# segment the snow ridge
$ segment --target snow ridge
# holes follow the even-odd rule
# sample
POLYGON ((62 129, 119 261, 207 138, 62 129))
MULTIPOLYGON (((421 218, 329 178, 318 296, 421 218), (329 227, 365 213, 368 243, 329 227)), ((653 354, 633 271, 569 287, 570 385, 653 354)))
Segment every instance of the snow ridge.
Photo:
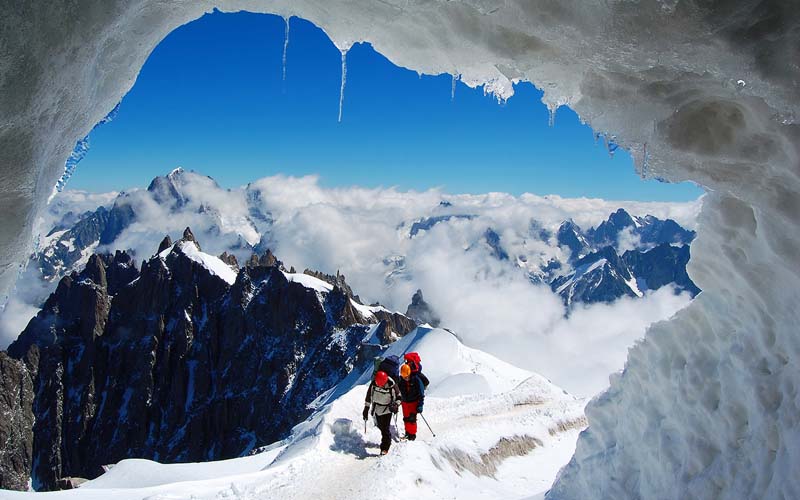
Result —
MULTIPOLYGON (((435 439, 421 421, 417 442, 394 442, 388 456, 377 459, 378 431, 370 421, 365 436, 360 415, 371 369, 342 381, 334 390, 339 396, 325 404, 314 415, 294 428, 290 437, 251 456, 217 462, 186 464, 164 464, 138 459, 122 460, 105 474, 74 491, 50 494, 56 498, 67 497, 82 500, 95 500, 111 494, 122 500, 158 497, 249 499, 253 498, 294 500, 310 498, 343 499, 374 499, 377 485, 392 491, 393 496, 429 499, 448 497, 473 499, 516 498, 546 491, 560 466, 569 458, 579 431, 585 426, 581 400, 571 397, 539 376, 514 367, 487 354, 462 345, 449 331, 420 327, 392 346, 388 352, 419 351, 431 384, 426 400, 425 418, 436 433, 435 439), (451 392, 455 380, 461 388, 457 396, 451 392)), ((1 497, 15 500, 28 494, 8 492, 1 497)), ((402 432, 400 419, 393 432, 402 432)))

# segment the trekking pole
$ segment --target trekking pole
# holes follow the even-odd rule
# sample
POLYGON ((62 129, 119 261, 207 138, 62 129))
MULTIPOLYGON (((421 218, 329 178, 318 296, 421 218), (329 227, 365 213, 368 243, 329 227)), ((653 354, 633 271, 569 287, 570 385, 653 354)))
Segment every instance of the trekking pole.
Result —
POLYGON ((433 436, 433 437, 437 437, 430 426, 422 413, 418 413, 419 416, 422 417, 422 418, 426 425, 429 429, 433 436))
POLYGON ((367 419, 364 419, 365 432, 364 430, 365 436, 367 432, 367 419))

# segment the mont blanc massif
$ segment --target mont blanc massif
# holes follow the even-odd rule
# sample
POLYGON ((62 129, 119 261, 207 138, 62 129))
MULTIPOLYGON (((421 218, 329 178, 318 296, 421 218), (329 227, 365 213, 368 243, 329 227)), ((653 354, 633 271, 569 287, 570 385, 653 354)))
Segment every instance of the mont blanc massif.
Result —
MULTIPOLYGON (((152 181, 147 189, 108 195, 71 194, 52 203, 40 242, 24 275, 29 297, 40 309, 0 357, 3 448, 0 454, 1 488, 52 490, 82 485, 80 490, 101 499, 113 487, 115 497, 196 498, 362 498, 384 480, 399 494, 425 484, 428 497, 492 498, 546 490, 571 453, 578 433, 587 425, 583 412, 587 394, 575 397, 542 376, 465 345, 461 333, 449 326, 445 304, 429 303, 418 286, 426 267, 416 262, 435 250, 425 241, 444 231, 457 231, 461 239, 455 254, 471 256, 464 287, 486 272, 519 277, 525 285, 552 294, 564 317, 593 305, 639 300, 665 286, 671 295, 693 296, 700 292, 685 272, 694 233, 672 220, 616 209, 595 226, 584 229, 572 219, 557 220, 560 211, 528 209, 523 220, 500 216, 517 199, 423 193, 404 201, 378 233, 392 235, 377 255, 356 254, 361 263, 351 270, 369 292, 370 300, 337 268, 299 270, 279 259, 288 227, 308 235, 319 217, 303 217, 303 211, 349 212, 351 201, 324 199, 306 205, 274 200, 274 186, 298 180, 272 177, 235 190, 221 189, 212 178, 178 169, 152 181), (396 443, 391 454, 376 462, 378 434, 374 427, 360 428, 360 408, 376 357, 419 351, 430 382, 426 426, 417 442, 396 443)), ((330 253, 348 245, 346 232, 331 243, 330 253)), ((352 195, 363 207, 365 195, 386 198, 385 193, 367 191, 352 195)), ((364 222, 387 207, 361 208, 364 222)))

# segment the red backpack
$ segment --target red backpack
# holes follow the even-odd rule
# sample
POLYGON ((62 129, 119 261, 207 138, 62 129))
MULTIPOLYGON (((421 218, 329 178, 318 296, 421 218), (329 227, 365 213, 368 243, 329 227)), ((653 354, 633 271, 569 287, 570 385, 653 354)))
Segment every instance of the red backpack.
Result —
POLYGON ((430 382, 428 378, 422 373, 421 360, 419 354, 416 352, 405 353, 404 357, 405 363, 408 364, 411 369, 412 373, 417 373, 425 388, 427 388, 430 382))
POLYGON ((416 352, 409 352, 404 355, 404 359, 411 369, 412 373, 421 372, 422 367, 421 366, 421 360, 419 354, 416 352))

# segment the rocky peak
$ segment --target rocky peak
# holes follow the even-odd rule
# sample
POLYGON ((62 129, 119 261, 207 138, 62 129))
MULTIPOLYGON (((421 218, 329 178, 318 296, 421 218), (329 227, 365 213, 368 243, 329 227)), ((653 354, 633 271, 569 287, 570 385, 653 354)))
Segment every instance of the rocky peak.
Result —
POLYGON ((196 244, 198 249, 198 250, 203 251, 202 250, 199 243, 196 239, 190 228, 191 227, 186 227, 183 233, 182 237, 180 241, 192 242, 196 244))
POLYGON ((437 328, 440 324, 440 319, 427 302, 424 300, 422 290, 418 289, 412 296, 411 304, 408 307, 405 315, 420 324, 427 323, 437 328))
POLYGON ((635 228, 636 224, 632 217, 623 209, 619 208, 616 212, 612 213, 607 220, 602 222, 596 228, 588 230, 588 234, 596 247, 610 245, 614 245, 617 241, 622 230, 629 227, 635 228))
POLYGON ((218 257, 224 262, 235 269, 239 268, 238 262, 234 254, 228 254, 226 250, 218 257))
POLYGON ((90 279, 93 283, 102 288, 107 288, 106 271, 106 266, 99 254, 92 254, 89 258, 84 270, 80 274, 78 279, 83 280, 90 279))
POLYGON ((107 291, 109 296, 115 296, 121 288, 129 284, 139 276, 139 272, 133 259, 126 251, 117 250, 113 256, 107 254, 103 256, 106 267, 107 291))
POLYGON ((571 253, 570 260, 574 261, 586 254, 589 250, 589 245, 580 227, 570 219, 561 224, 557 232, 556 238, 559 246, 565 246, 570 249, 571 253))
POLYGON ((157 254, 159 254, 169 248, 173 245, 173 243, 169 235, 166 235, 159 245, 157 252, 157 254))
POLYGON ((274 255, 270 249, 268 249, 260 256, 254 253, 246 263, 246 267, 274 267, 283 268, 283 263, 274 255))
POLYGON ((361 304, 360 298, 354 294, 350 286, 346 282, 346 277, 337 270, 336 275, 332 275, 324 273, 323 272, 306 268, 302 273, 321 280, 333 286, 341 289, 348 296, 356 299, 361 304))

